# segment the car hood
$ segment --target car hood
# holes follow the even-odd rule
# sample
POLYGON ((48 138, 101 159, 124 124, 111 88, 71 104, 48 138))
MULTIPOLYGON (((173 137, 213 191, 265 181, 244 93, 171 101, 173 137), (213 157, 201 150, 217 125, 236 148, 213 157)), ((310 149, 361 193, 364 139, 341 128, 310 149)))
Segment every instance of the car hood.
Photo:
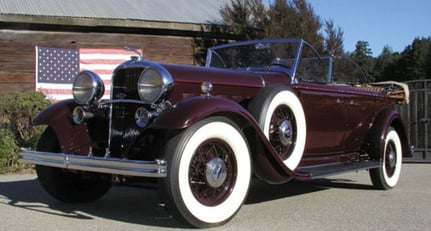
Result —
POLYGON ((213 90, 210 94, 214 95, 222 96, 239 101, 254 95, 256 91, 266 85, 265 74, 245 71, 236 71, 217 68, 212 68, 192 66, 188 66, 169 64, 161 64, 171 75, 175 83, 174 89, 171 95, 170 100, 174 102, 188 97, 200 95, 202 94, 200 86, 204 82, 211 82, 213 85, 213 90))

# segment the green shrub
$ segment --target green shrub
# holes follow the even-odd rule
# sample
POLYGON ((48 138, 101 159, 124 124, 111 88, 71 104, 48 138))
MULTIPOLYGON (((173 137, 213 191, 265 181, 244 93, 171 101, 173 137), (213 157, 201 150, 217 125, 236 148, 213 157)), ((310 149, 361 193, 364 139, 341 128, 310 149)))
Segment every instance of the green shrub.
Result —
POLYGON ((9 169, 13 168, 16 162, 15 158, 17 153, 18 147, 16 143, 14 135, 8 130, 6 129, 0 129, 0 173, 6 172, 9 169))
POLYGON ((18 166, 17 159, 17 155, 18 147, 27 147, 36 148, 37 140, 44 128, 40 126, 33 126, 32 122, 39 112, 48 106, 51 102, 40 92, 23 92, 15 94, 7 93, 0 93, 0 119, 0 130, 1 134, 0 141, 0 171, 5 171, 5 168, 9 168, 14 166, 18 166))

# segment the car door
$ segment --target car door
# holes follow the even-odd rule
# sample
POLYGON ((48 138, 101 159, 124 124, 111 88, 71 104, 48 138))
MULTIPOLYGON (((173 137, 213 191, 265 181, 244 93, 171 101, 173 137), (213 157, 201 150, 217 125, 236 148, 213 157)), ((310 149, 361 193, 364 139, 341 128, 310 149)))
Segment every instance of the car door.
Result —
POLYGON ((344 139, 347 127, 348 127, 348 113, 345 102, 349 100, 348 95, 343 94, 338 92, 338 88, 324 84, 302 82, 297 85, 297 89, 299 93, 299 97, 303 107, 306 119, 307 132, 306 147, 303 154, 307 156, 322 155, 334 155, 343 153, 344 147, 344 139))
POLYGON ((299 83, 292 86, 297 91, 305 113, 307 130, 306 146, 303 154, 307 156, 324 155, 334 155, 342 153, 344 148, 343 143, 344 138, 348 124, 348 114, 345 102, 347 102, 349 96, 339 91, 338 87, 328 84, 328 75, 330 72, 331 59, 323 59, 316 55, 313 50, 308 50, 305 47, 295 73, 295 78, 299 83))
POLYGON ((346 57, 336 57, 333 61, 330 83, 338 88, 340 92, 343 92, 347 97, 343 103, 348 117, 347 125, 344 142, 344 152, 349 153, 358 152, 363 144, 364 139, 369 129, 370 124, 372 124, 377 109, 382 107, 385 102, 381 92, 370 90, 373 89, 366 84, 366 76, 360 67, 351 60, 346 57))

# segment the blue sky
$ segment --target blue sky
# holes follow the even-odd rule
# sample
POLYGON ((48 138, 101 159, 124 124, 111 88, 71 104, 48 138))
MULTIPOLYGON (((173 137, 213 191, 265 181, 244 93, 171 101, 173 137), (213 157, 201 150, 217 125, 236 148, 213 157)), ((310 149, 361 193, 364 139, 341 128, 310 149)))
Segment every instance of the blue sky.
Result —
POLYGON ((313 7, 315 14, 320 16, 322 20, 332 19, 337 27, 341 27, 344 32, 344 47, 345 51, 354 51, 356 42, 360 40, 368 42, 373 53, 373 56, 378 56, 385 45, 389 45, 395 53, 403 51, 406 46, 411 44, 415 37, 425 37, 427 38, 431 36, 431 0, 333 0, 307 0, 313 7))

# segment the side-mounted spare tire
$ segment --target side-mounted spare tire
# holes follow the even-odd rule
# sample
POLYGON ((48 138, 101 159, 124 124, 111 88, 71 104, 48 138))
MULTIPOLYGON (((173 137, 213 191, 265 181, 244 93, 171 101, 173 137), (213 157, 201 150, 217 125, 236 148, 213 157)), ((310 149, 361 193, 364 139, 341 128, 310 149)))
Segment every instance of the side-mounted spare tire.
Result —
POLYGON ((306 138, 306 121, 302 105, 295 93, 291 89, 284 85, 271 85, 260 89, 249 105, 248 110, 254 117, 259 124, 262 130, 272 145, 275 150, 279 155, 283 162, 289 169, 294 170, 299 164, 302 158, 305 146, 306 138))

